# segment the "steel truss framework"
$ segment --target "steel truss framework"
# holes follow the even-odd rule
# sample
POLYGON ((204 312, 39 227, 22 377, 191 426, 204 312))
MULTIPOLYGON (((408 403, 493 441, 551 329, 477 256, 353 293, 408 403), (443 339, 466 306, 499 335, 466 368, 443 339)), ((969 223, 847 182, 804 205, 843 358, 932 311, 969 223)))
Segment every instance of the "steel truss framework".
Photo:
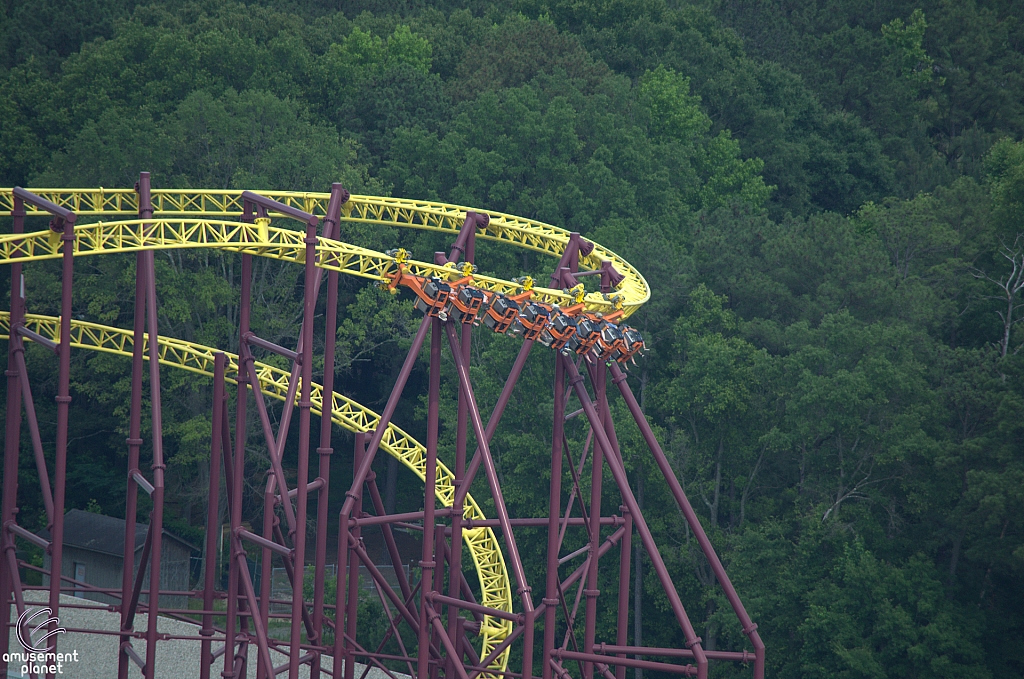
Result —
MULTIPOLYGON (((584 319, 607 328, 629 316, 650 297, 645 279, 618 255, 562 229, 517 217, 419 201, 351 195, 336 183, 328 193, 151 190, 147 172, 133 189, 0 189, 0 214, 12 217, 12 234, 0 236, 0 260, 11 272, 11 312, 0 312, 0 334, 8 340, 7 401, 0 550, 0 596, 5 603, 0 655, 8 651, 12 605, 20 615, 26 606, 16 543, 22 539, 47 551, 51 564, 62 564, 68 422, 71 415, 70 350, 85 349, 132 357, 123 587, 101 591, 116 598, 121 621, 116 674, 125 679, 136 664, 147 678, 155 676, 157 643, 174 637, 199 641, 198 675, 208 679, 220 662, 223 677, 296 677, 304 664, 312 675, 354 679, 357 661, 397 676, 393 665, 420 679, 485 677, 623 679, 629 667, 707 678, 709 659, 750 664, 755 679, 764 677, 764 646, 618 366, 643 343, 604 342, 618 331, 585 339, 584 319), (160 366, 183 369, 214 379, 206 553, 215 553, 222 472, 231 529, 227 591, 217 591, 214 568, 206 568, 202 588, 187 592, 160 591, 160 577, 151 577, 146 602, 142 598, 145 573, 159 570, 165 489, 160 394, 160 366), (706 651, 693 628, 629 484, 611 417, 608 382, 619 392, 754 650, 706 651), (339 273, 414 288, 425 314, 383 412, 378 415, 333 390, 339 273), (238 253, 242 265, 238 355, 158 335, 154 255, 156 249, 215 248, 238 253), (548 517, 523 519, 509 516, 489 445, 535 343, 556 361, 548 517), (532 301, 545 319, 560 313, 571 315, 577 342, 542 332, 516 304, 508 317, 523 341, 514 366, 485 424, 468 372, 476 307, 461 307, 454 297, 463 289, 493 310, 495 298, 532 301), (136 255, 135 321, 132 331, 72 319, 72 289, 75 258, 117 252, 136 255), (278 258, 304 266, 303 319, 294 351, 263 340, 250 329, 252 256, 278 258), (640 539, 685 640, 682 649, 628 646, 630 558, 634 534, 640 539), (436 253, 432 263, 411 261, 403 252, 380 254, 338 240, 345 221, 448 232, 455 238, 449 254, 436 253), (501 242, 559 257, 549 288, 476 274, 472 267, 477 239, 501 242), (354 432, 353 477, 338 517, 337 597, 325 600, 332 425, 354 432), (43 447, 24 356, 26 339, 57 354, 57 421, 52 471, 43 447), (259 534, 242 526, 248 400, 252 398, 270 460, 259 534), (371 468, 379 450, 395 457, 425 482, 422 511, 387 514, 371 468), (18 471, 23 419, 28 429, 51 539, 43 539, 17 524, 18 471), (390 421, 429 334, 427 441, 422 445, 390 421), (61 259, 61 316, 28 315, 22 269, 27 262, 61 259), (447 350, 455 363, 459 385, 454 469, 438 460, 441 356, 447 350), (360 566, 372 576, 387 617, 388 631, 375 650, 357 644, 360 566), (157 615, 149 615, 146 630, 135 628, 136 613, 185 614, 160 604, 171 593, 201 601, 199 630, 190 638, 157 633, 157 615), (616 634, 614 641, 596 639, 599 567, 617 550, 616 634), (544 583, 529 583, 515 537, 516 526, 548 529, 544 583), (392 529, 400 525, 423 532, 418 583, 406 575, 392 529), (313 383, 313 312, 325 277, 327 293, 322 383, 313 383), (379 526, 395 570, 395 588, 367 555, 360 531, 379 526), (282 562, 292 587, 287 614, 271 613, 271 565, 282 562), (133 551, 140 489, 150 496, 153 508, 137 574, 133 551), (290 489, 282 464, 289 426, 298 409, 298 479, 290 489), (142 458, 143 370, 149 370, 152 443, 147 473, 142 458), (487 518, 468 491, 482 467, 498 518, 487 518), (578 461, 569 449, 564 424, 581 415, 590 429, 578 461), (620 497, 619 515, 601 515, 604 470, 609 470, 620 497), (262 551, 260 591, 255 591, 246 560, 246 542, 262 551), (586 531, 586 547, 563 555, 563 542, 568 528, 586 531), (254 360, 253 347, 290 359, 288 371, 254 360), (320 415, 317 476, 310 480, 313 414, 320 415), (275 616, 288 619, 288 639, 272 639, 267 628, 275 616), (24 232, 25 217, 51 216, 49 230, 24 232), (426 296, 426 281, 452 289, 450 302, 426 296), (266 397, 285 402, 276 431, 267 409, 266 397), (579 279, 600 275, 600 291, 585 293, 579 279), (236 388, 234 427, 229 422, 227 387, 236 388), (302 231, 270 225, 282 218, 299 220, 302 231), (401 655, 380 652, 389 637, 398 640, 401 655), (477 587, 468 581, 462 557, 468 550, 477 587), (511 647, 521 644, 521 666, 509 667, 511 647), (559 567, 582 558, 582 563, 563 579, 559 567), (583 497, 580 479, 591 474, 590 501, 583 497), (418 640, 413 650, 402 644, 401 628, 418 640), (271 649, 288 655, 287 663, 274 667, 271 649), (313 599, 302 595, 312 565, 313 599), (135 639, 146 639, 145 658, 132 646, 135 639), (255 668, 247 667, 250 646, 257 650, 255 668), (470 430, 478 443, 471 457, 467 445, 470 430), (315 519, 306 515, 309 498, 315 498, 315 519), (531 584, 544 593, 537 602, 531 584)), ((45 588, 54 618, 61 608, 60 593, 81 590, 82 585, 55 573, 45 588)), ((55 651, 57 634, 46 642, 55 651)))

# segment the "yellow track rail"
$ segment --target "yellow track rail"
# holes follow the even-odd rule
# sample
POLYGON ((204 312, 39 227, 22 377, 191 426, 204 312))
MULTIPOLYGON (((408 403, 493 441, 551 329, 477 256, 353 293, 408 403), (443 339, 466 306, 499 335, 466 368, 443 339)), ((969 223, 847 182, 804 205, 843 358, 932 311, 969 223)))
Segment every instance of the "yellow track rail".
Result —
MULTIPOLYGON (((93 241, 81 251, 123 252, 161 247, 221 247, 237 250, 244 241, 252 249, 268 248, 267 255, 296 261, 301 245, 301 234, 275 242, 261 238, 255 226, 236 222, 242 211, 241 191, 181 190, 152 190, 155 224, 161 224, 167 246, 142 241, 137 220, 107 222, 101 225, 76 224, 76 244, 89 233, 93 241)), ((455 236, 462 227, 468 207, 384 197, 354 196, 343 207, 343 221, 450 233, 455 236)), ((506 214, 488 212, 490 223, 476 237, 560 257, 569 239, 569 232, 550 225, 506 214)), ((131 189, 98 189, 32 189, 35 193, 82 216, 120 217, 137 215, 137 194, 131 189)), ((627 317, 648 300, 651 290, 641 274, 624 259, 596 243, 590 255, 580 257, 581 268, 597 269, 607 259, 626 277, 615 292, 627 317)), ((328 267, 379 280, 395 260, 387 255, 322 238, 317 248, 348 256, 342 263, 332 267, 330 255, 317 257, 328 267)), ((313 214, 324 215, 329 197, 327 193, 261 191, 260 194, 313 214)), ((514 293, 518 287, 513 281, 477 276, 473 283, 483 289, 514 293)), ((599 293, 589 293, 584 300, 588 311, 608 313, 614 309, 614 303, 599 293)), ((534 299, 557 304, 572 304, 570 297, 557 290, 535 287, 534 299)), ((0 189, 0 216, 9 215, 14 203, 12 189, 0 189)), ((440 268, 428 262, 409 262, 413 273, 436 274, 440 268)), ((52 257, 57 243, 49 249, 41 248, 29 258, 44 259, 52 257)), ((29 208, 29 215, 46 214, 29 208)))
MULTIPOLYGON (((500 610, 512 612, 512 598, 509 578, 497 538, 491 528, 470 528, 462 532, 476 568, 482 596, 480 604, 500 610)), ((70 343, 72 347, 131 357, 133 353, 133 335, 131 331, 72 319, 70 343)), ((161 336, 158 341, 158 359, 161 364, 213 378, 215 348, 161 336)), ((426 447, 390 422, 380 445, 382 449, 399 460, 421 479, 425 481, 426 447)), ((367 432, 375 429, 380 418, 378 414, 337 392, 333 392, 332 422, 352 432, 367 432)), ((290 375, 287 371, 256 361, 255 366, 263 393, 282 401, 287 397, 290 375)), ((481 657, 485 657, 512 632, 511 622, 485 615, 481 630, 481 657)), ((60 318, 29 314, 24 322, 27 328, 55 342, 59 342, 60 318)), ((436 496, 445 508, 452 506, 454 497, 454 474, 438 460, 436 480, 436 496)), ((323 385, 311 383, 311 411, 318 415, 323 414, 323 385)), ((227 359, 225 374, 227 382, 237 384, 238 356, 223 351, 227 359)), ((479 506, 468 494, 464 517, 475 519, 486 518, 479 506)), ((0 339, 8 339, 10 332, 10 313, 0 310, 0 339)), ((501 671, 507 668, 509 649, 505 649, 489 667, 501 671)), ((148 347, 143 347, 143 357, 149 361, 148 347)))

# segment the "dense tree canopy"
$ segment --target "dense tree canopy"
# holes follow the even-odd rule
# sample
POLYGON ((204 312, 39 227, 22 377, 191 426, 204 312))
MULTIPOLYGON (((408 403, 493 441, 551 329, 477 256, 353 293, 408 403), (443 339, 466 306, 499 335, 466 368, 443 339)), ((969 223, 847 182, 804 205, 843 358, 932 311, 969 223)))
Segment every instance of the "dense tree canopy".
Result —
MULTIPOLYGON (((581 232, 637 264, 652 286, 652 301, 634 317, 651 350, 629 377, 766 642, 770 676, 1007 679, 1024 675, 1017 639, 1024 629, 1024 227, 1024 19, 1018 2, 991 0, 867 3, 850 0, 547 0, 326 1, 320 0, 10 0, 0 14, 0 186, 131 186, 140 170, 152 171, 154 186, 324 191, 334 180, 357 192, 447 201, 530 217, 581 232)), ((115 356, 75 355, 68 506, 123 512, 126 364, 115 356)), ((369 406, 380 407, 416 320, 406 299, 343 279, 337 362, 339 389, 369 406)), ((622 426, 622 451, 686 604, 709 648, 743 647, 743 635, 638 439, 622 426)), ((229 349, 236 346, 238 264, 231 256, 192 251, 157 257, 161 332, 229 349)), ((210 384, 165 370, 164 428, 173 501, 166 520, 185 536, 202 534, 210 384)), ((493 444, 507 500, 521 516, 545 512, 549 421, 551 365, 536 359, 519 382, 527 397, 512 405, 493 444)), ((75 310, 86 319, 131 328, 135 260, 96 257, 75 270, 75 310)), ((301 271, 261 260, 256 263, 254 325, 271 342, 295 343, 301 271)), ((472 372, 484 409, 494 402, 517 350, 514 342, 478 332, 472 372)), ((424 258, 443 244, 429 235, 345 226, 344 238, 375 249, 402 245, 424 258)), ((657 582, 647 577, 648 598, 640 609, 644 644, 680 645, 670 612, 656 605, 657 582)), ((545 273, 553 262, 491 247, 480 252, 480 268, 510 275, 545 273)), ((58 268, 27 267, 30 311, 57 313, 58 268)), ((52 427, 54 408, 42 352, 27 351, 40 420, 52 427)), ((395 420, 421 436, 425 408, 407 400, 395 420)), ((44 524, 41 499, 24 490, 22 523, 44 524)), ((544 541, 525 531, 520 545, 527 558, 544 553, 544 541)), ((454 389, 448 389, 441 419, 454 420, 454 389)), ((442 455, 451 457, 455 433, 444 427, 442 455)), ((610 635, 615 615, 606 609, 598 634, 610 635)), ((576 423, 567 434, 578 449, 586 433, 576 423)), ((606 511, 618 501, 609 479, 606 511)), ((295 469, 295 440, 285 462, 295 469)))

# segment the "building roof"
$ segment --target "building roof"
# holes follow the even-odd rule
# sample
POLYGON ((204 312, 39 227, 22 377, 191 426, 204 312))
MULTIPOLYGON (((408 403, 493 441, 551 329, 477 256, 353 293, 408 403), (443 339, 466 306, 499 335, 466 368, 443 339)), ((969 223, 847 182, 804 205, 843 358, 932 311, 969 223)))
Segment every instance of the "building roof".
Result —
MULTIPOLYGON (((124 556, 125 520, 100 514, 74 509, 64 515, 64 545, 115 556, 124 556)), ((143 548, 149 527, 147 523, 137 523, 135 527, 135 537, 134 552, 143 548)), ((162 534, 194 551, 199 551, 196 547, 164 529, 162 534)), ((49 540, 50 536, 48 529, 44 529, 37 534, 49 540)))

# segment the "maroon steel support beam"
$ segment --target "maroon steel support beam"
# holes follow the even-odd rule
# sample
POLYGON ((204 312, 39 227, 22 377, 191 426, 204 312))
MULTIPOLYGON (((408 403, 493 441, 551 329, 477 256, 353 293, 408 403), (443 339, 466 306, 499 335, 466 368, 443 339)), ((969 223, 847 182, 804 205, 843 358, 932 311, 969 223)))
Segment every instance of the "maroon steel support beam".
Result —
MULTIPOLYGON (((238 376, 235 427, 235 448, 232 457, 232 471, 230 477, 231 491, 229 497, 229 523, 232 528, 241 526, 241 498, 243 486, 245 446, 247 385, 249 379, 241 369, 238 376)), ((222 676, 226 679, 234 676, 235 668, 234 664, 238 605, 239 601, 239 568, 235 566, 238 555, 235 551, 237 544, 240 550, 237 539, 233 539, 228 543, 231 553, 228 577, 228 586, 226 610, 224 667, 222 676)), ((240 306, 239 310, 239 349, 241 353, 244 343, 240 340, 249 331, 251 307, 252 255, 242 254, 240 306)), ((244 550, 241 554, 244 560, 244 550)))
POLYGON ((34 342, 46 348, 56 355, 59 353, 59 343, 53 341, 38 334, 22 325, 16 326, 11 325, 12 329, 20 336, 24 338, 30 339, 34 342))
POLYGON ((425 466, 424 515, 424 530, 422 538, 420 566, 422 570, 421 583, 418 640, 417 679, 426 679, 430 669, 428 665, 430 640, 428 612, 429 596, 433 589, 434 549, 436 471, 439 422, 441 335, 441 322, 437 319, 431 319, 430 363, 429 374, 426 453, 425 466))
POLYGON ((352 576, 348 571, 349 560, 348 556, 349 548, 349 517, 345 514, 339 514, 339 523, 338 542, 336 562, 337 576, 335 602, 335 635, 333 649, 333 656, 332 677, 339 678, 343 675, 344 667, 353 660, 344 636, 345 625, 345 600, 347 579, 352 576))
POLYGON ((250 191, 242 191, 243 204, 247 215, 251 213, 251 206, 257 206, 265 211, 273 210, 281 214, 299 221, 309 226, 316 227, 319 221, 317 217, 311 214, 285 204, 250 191))
POLYGON ((16 369, 21 385, 22 397, 32 445, 44 506, 47 516, 48 525, 52 525, 54 514, 52 492, 42 444, 40 432, 32 395, 30 381, 24 356, 24 346, 20 339, 12 337, 10 341, 14 348, 14 354, 16 362, 16 369))
MULTIPOLYGON (((63 520, 69 407, 70 359, 70 320, 72 296, 73 252, 75 214, 19 187, 14 187, 13 233, 24 233, 24 204, 28 203, 53 215, 50 229, 61 234, 62 248, 61 315, 61 339, 58 349, 59 361, 57 407, 57 433, 53 497, 49 520, 51 540, 49 551, 51 556, 49 603, 54 617, 58 615, 63 538, 63 520)), ((21 389, 27 377, 23 368, 19 371, 15 354, 22 344, 13 330, 9 339, 7 423, 5 444, 4 485, 1 540, 5 558, 0 567, 0 592, 4 602, 2 651, 7 652, 9 641, 9 601, 13 591, 19 608, 23 608, 13 534, 17 509, 17 478, 19 454, 22 398, 21 389)), ((21 264, 13 264, 11 271, 11 330, 23 324, 25 311, 24 284, 21 264)), ((48 640, 48 650, 56 650, 56 633, 48 640)), ((47 626, 50 633, 56 629, 56 622, 47 626)), ((1 667, 6 671, 6 662, 1 667)))
MULTIPOLYGON (((63 532, 65 497, 70 396, 70 346, 72 302, 74 229, 76 214, 49 203, 45 208, 57 217, 51 225, 60 227, 63 250, 62 259, 60 341, 57 405, 57 428, 54 472, 53 507, 53 525, 50 531, 51 541, 50 559, 51 568, 49 604, 54 620, 59 615, 60 597, 60 578, 52 575, 61 573, 63 550, 63 532)), ((57 640, 57 622, 48 624, 48 632, 53 634, 48 640, 47 647, 49 652, 56 652, 57 640)), ((31 194, 23 191, 22 197, 27 203, 31 194)), ((49 202, 39 199, 35 203, 40 206, 49 202)))
MULTIPOLYGON (((254 399, 265 439, 267 443, 274 483, 268 484, 267 493, 275 491, 282 497, 282 503, 289 531, 293 531, 296 524, 295 511, 290 500, 284 501, 285 497, 291 498, 291 494, 286 485, 282 462, 282 449, 278 448, 277 441, 282 441, 284 424, 279 428, 278 437, 274 435, 269 414, 254 364, 255 360, 247 347, 239 346, 239 367, 243 365, 253 392, 254 399)), ((284 413, 291 412, 294 399, 294 385, 298 383, 298 375, 293 374, 289 384, 289 394, 290 400, 286 400, 282 420, 284 420, 284 413)))
MULTIPOLYGON (((458 653, 443 624, 440 619, 440 615, 428 604, 424 604, 426 608, 427 617, 431 625, 437 633, 450 658, 458 658, 458 653)), ((460 679, 469 679, 461 661, 451 663, 460 679)), ((425 676, 420 673, 420 677, 425 676)))
POLYGON ((266 549, 268 549, 285 557, 289 558, 294 556, 294 551, 283 545, 258 535, 239 527, 232 530, 232 533, 266 549))
MULTIPOLYGON (((598 585, 598 576, 600 537, 600 526, 604 457, 612 455, 611 451, 604 448, 603 439, 598 438, 598 445, 595 445, 592 460, 590 515, 590 557, 586 588, 582 591, 586 598, 585 607, 584 653, 592 655, 596 632, 598 585)), ((605 384, 603 371, 599 371, 596 380, 592 380, 598 405, 599 423, 591 426, 604 428, 608 425, 604 416, 606 403, 605 384)), ((583 667, 583 679, 593 679, 594 666, 593 662, 585 661, 583 667)), ((585 389, 581 383, 578 388, 585 389)))
MULTIPOLYGON (((445 261, 451 263, 457 263, 463 254, 467 254, 467 261, 473 262, 472 248, 476 229, 485 229, 489 223, 489 215, 472 211, 468 211, 455 243, 451 247, 450 253, 445 261)), ((443 264, 446 262, 438 262, 443 264)))
MULTIPOLYGON (((292 610, 289 676, 297 679, 300 654, 301 632, 300 625, 305 606, 303 599, 307 503, 307 495, 311 416, 311 401, 313 325, 316 300, 315 291, 315 250, 317 242, 316 227, 318 219, 307 224, 306 233, 304 303, 301 356, 302 360, 299 411, 299 436, 296 520, 296 528, 293 538, 294 568, 295 572, 292 585, 292 610)), ((282 487, 282 500, 286 495, 282 487)))
POLYGON ((20 187, 14 187, 12 191, 14 197, 22 202, 22 215, 24 215, 23 206, 26 203, 32 205, 38 209, 49 213, 54 216, 50 224, 50 229, 58 233, 63 233, 63 228, 66 222, 74 223, 78 216, 72 211, 43 198, 20 187))
MULTIPOLYGON (((0 595, 4 604, 0 616, 0 674, 6 675, 7 663, 3 659, 9 650, 10 626, 10 600, 15 580, 18 576, 16 564, 14 539, 6 528, 16 520, 17 498, 21 417, 21 386, 15 356, 15 343, 13 335, 8 343, 7 382, 7 400, 6 405, 3 492, 0 510, 0 547, 6 556, 0 566, 0 595)), ((12 328, 24 322, 24 310, 22 264, 14 263, 11 268, 10 307, 12 328)), ((24 205, 22 199, 15 195, 12 213, 14 234, 24 233, 24 205)))
MULTIPOLYGON (((133 570, 134 561, 138 487, 133 478, 134 472, 138 470, 140 460, 141 434, 142 384, 146 300, 142 277, 146 266, 144 252, 136 254, 136 278, 131 385, 128 446, 128 473, 126 495, 126 514, 122 582, 121 629, 120 648, 126 648, 130 644, 134 613, 125 600, 133 588, 134 575, 133 570)), ((126 652, 121 652, 118 659, 118 679, 127 679, 130 659, 126 652)), ((145 563, 140 561, 140 568, 145 569, 145 563)))
POLYGON ((6 525, 7 530, 15 536, 20 537, 33 544, 45 550, 49 548, 50 544, 47 540, 25 529, 13 522, 11 522, 6 525))
MULTIPOLYGON (((317 492, 317 506, 313 611, 314 637, 310 638, 310 643, 322 644, 324 627, 324 596, 326 569, 328 521, 328 504, 330 477, 330 466, 333 449, 331 444, 333 411, 334 360, 337 326, 337 315, 339 274, 336 270, 327 273, 328 285, 325 326, 324 365, 322 383, 323 400, 321 418, 320 442, 317 449, 319 481, 321 485, 317 492)), ((333 183, 325 218, 323 222, 323 233, 325 237, 336 239, 340 232, 339 218, 342 204, 348 200, 348 194, 339 183, 333 183)), ((316 652, 310 666, 310 679, 318 679, 321 669, 321 652, 316 652)))
MULTIPOLYGON (((449 581, 449 596, 456 600, 461 593, 462 575, 462 534, 463 504, 456 493, 453 503, 451 518, 451 536, 450 553, 448 559, 450 576, 449 581)), ((453 484, 457 489, 463 484, 466 468, 468 406, 461 390, 458 397, 456 436, 456 455, 453 484)), ((472 341, 472 324, 462 324, 461 345, 463 362, 468 365, 471 359, 472 341)), ((456 641, 457 647, 461 640, 458 629, 458 610, 450 605, 448 613, 448 636, 456 641)), ((469 228, 466 237, 466 261, 471 264, 475 262, 475 236, 476 218, 474 224, 469 228)), ((451 675, 450 662, 462 662, 462 655, 450 660, 447 676, 451 675)))
MULTIPOLYGON (((616 643, 624 646, 627 642, 629 607, 629 584, 632 524, 632 516, 624 505, 620 508, 626 521, 625 525, 626 529, 620 545, 620 554, 617 611, 616 643)), ((601 384, 597 406, 608 438, 612 448, 608 453, 615 456, 619 464, 624 467, 621 453, 606 393, 606 374, 603 369, 587 366, 593 382, 601 384)), ((626 667, 618 664, 615 670, 615 679, 625 679, 626 667)), ((606 279, 608 275, 603 275, 602 282, 606 279)))
MULTIPOLYGON (((259 663, 266 669, 268 675, 274 671, 269 651, 269 643, 264 622, 257 613, 256 598, 249 575, 246 556, 244 551, 241 547, 240 540, 237 535, 232 535, 232 541, 237 561, 234 565, 239 571, 239 577, 245 598, 248 602, 250 610, 254 613, 251 617, 252 623, 256 634, 259 663)), ((239 651, 236 655, 236 667, 238 658, 242 657, 243 667, 247 657, 247 641, 243 640, 239 651)), ((290 677, 297 677, 296 673, 290 673, 290 677)), ((243 618, 244 622, 249 618, 243 618)))
POLYGON ((146 573, 152 546, 152 525, 147 530, 145 539, 139 562, 140 566, 134 577, 134 583, 131 590, 131 596, 126 608, 127 614, 126 625, 130 627, 134 624, 134 616, 138 610, 142 592, 142 588, 146 573))
POLYGON ((299 360, 299 354, 273 343, 258 337, 254 333, 250 332, 243 339, 247 344, 259 347, 272 352, 289 359, 294 362, 299 360))
POLYGON ((664 663, 588 653, 581 653, 564 650, 557 650, 554 655, 559 659, 580 660, 589 663, 601 662, 610 665, 618 665, 628 667, 638 667, 651 670, 693 676, 700 676, 699 666, 687 665, 675 665, 664 663))
MULTIPOLYGON (((632 521, 632 517, 627 508, 621 507, 622 512, 626 520, 624 534, 620 544, 619 587, 617 606, 616 635, 616 644, 623 646, 627 643, 629 607, 630 572, 632 521)), ((616 679, 625 679, 625 666, 619 665, 615 671, 616 679)), ((618 656, 625 657, 625 653, 618 656)))
MULTIPOLYGON (((614 645, 602 643, 595 646, 595 651, 602 654, 611 653, 618 654, 622 653, 631 655, 640 654, 657 657, 693 658, 693 651, 686 649, 630 646, 622 645, 614 645)), ((721 660, 736 661, 747 663, 755 661, 755 654, 748 651, 737 652, 715 651, 705 651, 705 655, 712 660, 721 660)))
POLYGON ((754 679, 764 679, 765 647, 757 632, 757 627, 749 616, 685 494, 670 464, 626 381, 626 376, 616 364, 611 366, 612 378, 639 428, 682 513, 694 534, 740 623, 743 631, 755 649, 754 679))
POLYGON ((427 598, 431 604, 441 604, 449 606, 457 610, 460 609, 511 621, 517 624, 523 624, 525 617, 523 614, 512 613, 465 601, 456 597, 451 597, 442 595, 437 591, 432 591, 427 598))
POLYGON ((562 268, 568 268, 573 274, 578 270, 579 254, 586 256, 593 252, 594 244, 581 238, 579 232, 571 232, 569 238, 569 240, 557 266, 555 268, 551 277, 551 285, 555 288, 562 288, 562 268))
MULTIPOLYGON (((151 414, 153 490, 151 497, 153 506, 150 515, 150 529, 152 536, 152 544, 150 574, 150 591, 148 605, 150 611, 147 620, 146 677, 154 678, 158 635, 158 618, 162 547, 162 523, 165 486, 164 479, 165 468, 162 445, 162 418, 157 309, 154 254, 152 250, 144 252, 147 267, 145 272, 151 414)), ((140 215, 143 219, 150 218, 153 211, 150 194, 149 173, 141 173, 139 195, 140 215)))
MULTIPOLYGON (((361 528, 357 525, 350 527, 347 577, 347 604, 344 629, 347 637, 355 639, 357 635, 358 596, 359 592, 359 565, 355 547, 360 544, 361 536, 361 528)), ((355 437, 353 455, 353 469, 358 467, 365 453, 365 434, 357 433, 355 437)), ((356 490, 356 504, 353 512, 355 516, 361 515, 362 509, 362 486, 356 490)), ((354 662, 347 662, 345 666, 345 679, 353 679, 355 670, 354 662)))
MULTIPOLYGON (((707 679, 707 659, 681 601, 651 533, 632 493, 624 469, 614 455, 608 455, 607 460, 625 504, 634 518, 635 526, 647 551, 676 618, 684 634, 686 646, 694 650, 694 654, 698 669, 698 679, 707 679)), ((569 378, 583 406, 587 417, 595 431, 599 446, 605 451, 612 450, 610 443, 601 421, 582 383, 581 376, 575 365, 571 361, 561 357, 569 374, 569 378)))
POLYGON ((226 358, 223 353, 217 352, 214 357, 214 372, 212 428, 209 470, 209 483, 205 545, 203 598, 203 616, 200 634, 203 638, 200 649, 200 679, 210 679, 211 665, 213 659, 211 653, 211 639, 214 633, 213 615, 204 612, 212 610, 214 594, 216 570, 216 561, 214 557, 219 529, 219 497, 222 431, 225 414, 224 400, 225 388, 224 378, 226 358))
POLYGON ((559 519, 561 512, 561 486, 563 450, 562 445, 565 418, 564 379, 564 368, 561 362, 556 359, 554 386, 554 400, 551 466, 551 475, 549 485, 549 505, 545 594, 542 603, 546 606, 544 628, 542 674, 543 679, 551 679, 552 675, 551 665, 547 660, 554 650, 556 618, 556 607, 560 597, 558 573, 560 544, 559 535, 559 519))
MULTIPOLYGON (((433 581, 428 595, 432 597, 440 593, 444 585, 445 565, 447 561, 445 557, 447 542, 444 535, 444 529, 435 524, 434 537, 434 559, 436 565, 433 572, 433 581)), ((432 665, 430 671, 430 679, 438 679, 438 673, 444 671, 446 677, 449 672, 451 663, 455 660, 450 652, 446 656, 443 670, 440 665, 432 665)), ((431 645, 440 648, 436 630, 431 630, 431 645)))

